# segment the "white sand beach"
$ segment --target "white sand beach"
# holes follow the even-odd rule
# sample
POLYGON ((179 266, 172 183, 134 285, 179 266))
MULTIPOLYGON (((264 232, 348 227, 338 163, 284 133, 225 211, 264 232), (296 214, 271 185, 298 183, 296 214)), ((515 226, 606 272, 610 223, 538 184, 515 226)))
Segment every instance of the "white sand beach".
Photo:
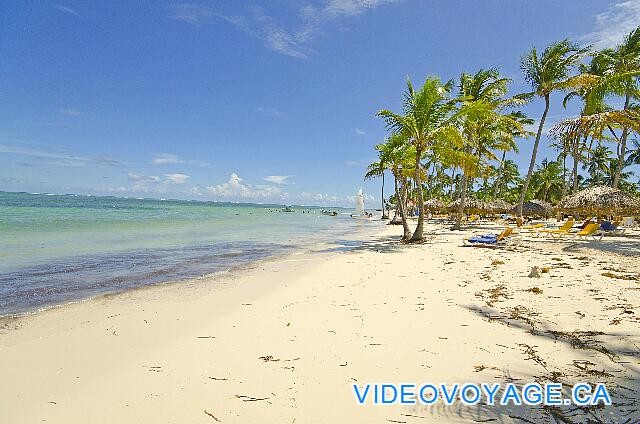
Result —
POLYGON ((269 262, 211 281, 204 279, 138 290, 53 309, 26 317, 3 321, 0 334, 1 423, 110 423, 114 422, 199 423, 310 423, 549 422, 552 414, 565 414, 575 422, 584 422, 588 416, 609 417, 614 422, 638 419, 640 396, 640 233, 606 238, 600 242, 549 241, 524 236, 516 249, 490 249, 461 247, 463 236, 476 232, 497 232, 500 228, 492 224, 464 232, 450 232, 446 227, 430 224, 428 241, 420 245, 398 244, 399 226, 383 226, 357 249, 344 249, 348 243, 320 246, 311 252, 269 262), (394 383, 513 382, 519 385, 535 381, 606 382, 615 403, 604 410, 544 411, 539 407, 492 406, 361 406, 356 403, 351 384, 386 382, 394 383), (527 277, 533 265, 544 268, 540 278, 527 277))
POLYGON ((515 2, 361 0, 209 1, 9 1, 2 4, 0 143, 0 424, 442 424, 640 424, 640 0, 515 2))

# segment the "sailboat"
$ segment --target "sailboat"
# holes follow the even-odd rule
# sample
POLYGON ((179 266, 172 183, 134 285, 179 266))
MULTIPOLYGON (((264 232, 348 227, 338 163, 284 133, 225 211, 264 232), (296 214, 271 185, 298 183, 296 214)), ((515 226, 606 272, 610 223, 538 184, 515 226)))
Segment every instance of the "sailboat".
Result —
POLYGON ((363 190, 364 189, 360 188, 356 195, 356 208, 355 206, 356 211, 355 214, 351 214, 352 219, 353 218, 360 219, 366 219, 370 217, 370 215, 366 213, 365 209, 364 208, 364 199, 363 190))

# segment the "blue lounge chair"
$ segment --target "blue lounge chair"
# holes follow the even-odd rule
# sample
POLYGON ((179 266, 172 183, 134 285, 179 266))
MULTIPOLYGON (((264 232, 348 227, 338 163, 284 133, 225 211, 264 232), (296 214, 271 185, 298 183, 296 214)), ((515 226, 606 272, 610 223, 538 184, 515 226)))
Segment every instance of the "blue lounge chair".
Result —
POLYGON ((464 239, 463 243, 465 246, 484 247, 495 247, 502 246, 506 244, 506 240, 511 234, 514 229, 510 227, 506 227, 504 231, 500 234, 491 234, 479 235, 464 239))

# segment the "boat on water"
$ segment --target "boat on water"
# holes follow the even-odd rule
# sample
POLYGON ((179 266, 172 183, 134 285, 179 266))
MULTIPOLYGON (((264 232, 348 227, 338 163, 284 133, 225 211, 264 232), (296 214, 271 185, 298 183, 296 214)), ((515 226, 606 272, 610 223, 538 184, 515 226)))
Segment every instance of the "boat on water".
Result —
POLYGON ((339 214, 336 211, 324 210, 325 209, 321 210, 321 214, 331 216, 336 216, 339 214))
POLYGON ((285 205, 285 207, 280 210, 283 212, 294 212, 294 209, 289 205, 285 205))
POLYGON ((364 189, 360 188, 356 195, 356 212, 350 216, 355 219, 368 219, 373 216, 365 211, 363 190, 364 189))

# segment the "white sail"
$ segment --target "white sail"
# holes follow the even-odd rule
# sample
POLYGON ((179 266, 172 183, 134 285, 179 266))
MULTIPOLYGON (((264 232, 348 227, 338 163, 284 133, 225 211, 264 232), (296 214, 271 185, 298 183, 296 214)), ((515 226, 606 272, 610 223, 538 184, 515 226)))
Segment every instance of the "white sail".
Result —
POLYGON ((356 196, 356 215, 365 215, 364 202, 363 190, 364 189, 360 188, 356 196))

